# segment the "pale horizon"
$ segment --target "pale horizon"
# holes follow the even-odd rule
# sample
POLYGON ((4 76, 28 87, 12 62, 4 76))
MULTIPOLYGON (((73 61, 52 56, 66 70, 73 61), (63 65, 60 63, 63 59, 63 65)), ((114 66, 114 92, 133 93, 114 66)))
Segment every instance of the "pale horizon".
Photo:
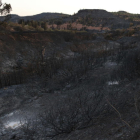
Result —
POLYGON ((93 0, 86 0, 86 3, 85 1, 75 0, 68 1, 62 0, 53 0, 49 1, 43 0, 38 1, 32 0, 26 0, 22 1, 16 0, 2 0, 3 3, 10 3, 12 7, 11 15, 12 14, 16 14, 20 16, 30 16, 42 13, 60 13, 72 15, 75 13, 76 13, 81 9, 101 9, 105 10, 109 12, 126 11, 126 12, 136 14, 140 14, 139 1, 137 0, 130 1, 122 0, 115 1, 109 0, 103 1, 105 0, 99 0, 94 2, 93 0))

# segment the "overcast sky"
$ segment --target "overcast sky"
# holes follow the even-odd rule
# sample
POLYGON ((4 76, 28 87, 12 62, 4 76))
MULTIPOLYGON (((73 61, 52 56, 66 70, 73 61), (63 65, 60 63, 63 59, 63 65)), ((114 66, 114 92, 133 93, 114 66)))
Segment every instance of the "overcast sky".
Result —
POLYGON ((121 10, 126 11, 132 13, 139 13, 140 15, 140 0, 2 0, 3 3, 10 3, 12 7, 12 14, 17 14, 21 16, 31 15, 38 14, 44 12, 55 12, 69 14, 73 14, 78 12, 78 10, 83 9, 104 9, 108 11, 119 11, 121 10))

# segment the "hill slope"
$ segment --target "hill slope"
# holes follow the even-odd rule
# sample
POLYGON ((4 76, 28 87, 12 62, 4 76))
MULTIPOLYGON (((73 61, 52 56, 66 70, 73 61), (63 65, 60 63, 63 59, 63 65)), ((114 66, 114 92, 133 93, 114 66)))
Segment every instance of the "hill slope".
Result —
POLYGON ((57 18, 61 18, 65 16, 70 16, 66 14, 56 13, 43 13, 39 14, 30 16, 20 16, 13 14, 11 14, 11 19, 9 20, 13 22, 17 22, 21 19, 24 19, 25 21, 29 20, 33 20, 37 21, 50 19, 57 18))

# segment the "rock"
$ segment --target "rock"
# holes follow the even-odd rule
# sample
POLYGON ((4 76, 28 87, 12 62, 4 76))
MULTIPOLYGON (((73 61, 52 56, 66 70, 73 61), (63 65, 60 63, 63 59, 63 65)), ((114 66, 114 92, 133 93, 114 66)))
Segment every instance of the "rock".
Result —
POLYGON ((66 88, 70 88, 71 86, 71 84, 69 84, 64 87, 66 88))
POLYGON ((26 102, 29 103, 30 103, 34 100, 32 99, 30 99, 26 102))
POLYGON ((37 100, 39 98, 36 96, 35 95, 34 100, 37 100))
POLYGON ((54 91, 55 94, 60 94, 62 92, 60 91, 54 91))
POLYGON ((47 87, 44 91, 48 93, 52 91, 48 88, 47 87))
POLYGON ((67 89, 65 88, 62 90, 65 91, 67 89))

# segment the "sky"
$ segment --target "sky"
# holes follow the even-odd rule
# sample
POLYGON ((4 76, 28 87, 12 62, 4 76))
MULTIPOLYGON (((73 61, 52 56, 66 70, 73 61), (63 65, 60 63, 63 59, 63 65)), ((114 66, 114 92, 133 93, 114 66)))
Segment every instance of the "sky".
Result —
POLYGON ((12 7, 12 11, 11 14, 16 14, 20 16, 24 16, 33 15, 45 12, 54 12, 67 14, 71 14, 71 15, 78 12, 78 10, 83 9, 102 9, 106 10, 110 12, 121 11, 126 11, 130 13, 139 13, 140 15, 140 0, 2 0, 3 3, 10 3, 12 7))

